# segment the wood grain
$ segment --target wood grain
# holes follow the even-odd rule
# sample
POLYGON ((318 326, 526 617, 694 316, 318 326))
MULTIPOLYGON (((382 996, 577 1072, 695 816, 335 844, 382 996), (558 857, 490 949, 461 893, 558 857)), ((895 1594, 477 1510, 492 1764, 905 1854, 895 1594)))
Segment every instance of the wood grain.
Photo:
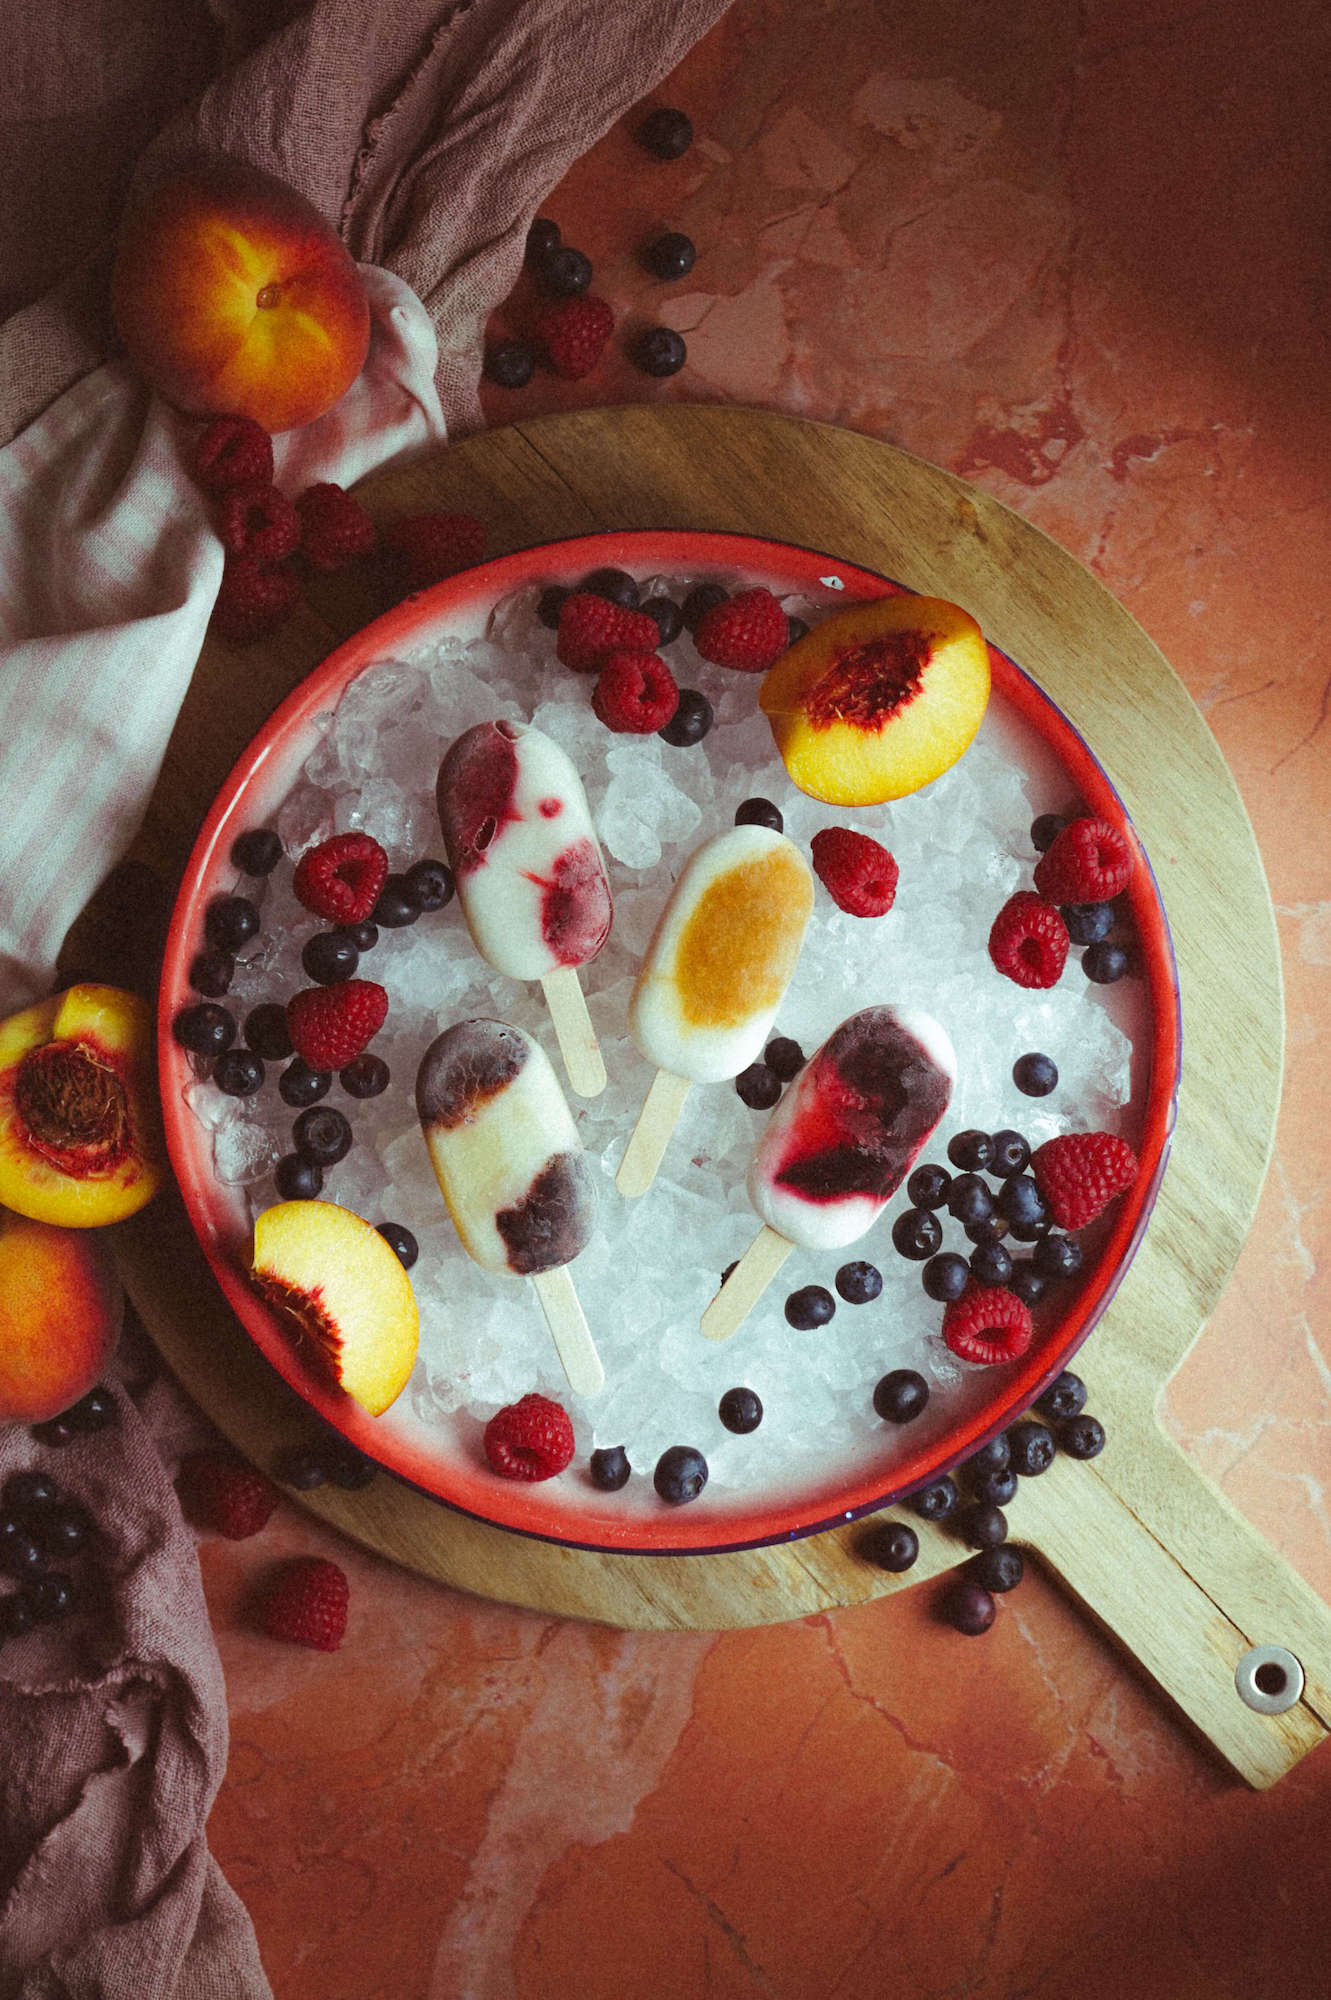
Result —
MULTIPOLYGON (((1180 963, 1184 1065, 1170 1166, 1146 1241, 1084 1356, 1083 1371, 1113 1439, 1102 1458, 1025 1481, 1010 1513, 1012 1533, 1043 1560, 1250 1784, 1268 1785, 1320 1739, 1331 1722, 1331 1614, 1184 1456, 1158 1424, 1157 1400, 1214 1308, 1250 1225, 1272 1144, 1282 1065, 1283 1012, 1274 918, 1255 841, 1235 785, 1201 716, 1160 653, 1124 610, 1071 555, 999 503, 936 468, 853 432, 764 413, 674 405, 568 413, 485 434, 365 483, 361 496, 379 519, 425 506, 469 510, 487 522, 490 554, 599 529, 684 527, 746 531, 831 552, 971 609, 988 636, 1030 671, 1098 751, 1139 827, 1159 880, 1180 963), (1286 1644, 1306 1670, 1304 1699, 1281 1717, 1254 1715, 1234 1692, 1234 1662, 1257 1642, 1286 1644)), ((488 1597, 627 1627, 721 1628, 777 1621, 863 1601, 940 1573, 965 1554, 956 1540, 924 1527, 920 1563, 902 1580, 873 1569, 855 1554, 855 1526, 774 1548, 684 1559, 589 1554, 502 1533, 384 1478, 362 1494, 317 1492, 303 1502, 362 1542, 428 1575, 488 1597)), ((327 578, 278 641, 239 656, 206 646, 165 763, 136 857, 176 880, 203 812, 238 754, 277 701, 338 642, 385 607, 364 581, 327 578)), ((130 1292, 172 1368, 238 1446, 261 1464, 304 1431, 303 1407, 260 1358, 227 1309, 173 1197, 118 1233, 130 1292)))

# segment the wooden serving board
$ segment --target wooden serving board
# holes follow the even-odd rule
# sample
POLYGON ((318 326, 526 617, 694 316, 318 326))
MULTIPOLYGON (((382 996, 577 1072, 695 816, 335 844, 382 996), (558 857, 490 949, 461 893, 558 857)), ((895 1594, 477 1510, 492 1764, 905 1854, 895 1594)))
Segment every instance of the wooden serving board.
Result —
MULTIPOLYGON (((1044 1478, 1025 1481, 1009 1513, 1013 1538, 1038 1554, 1251 1785, 1271 1784, 1331 1727, 1331 1613, 1161 1430, 1156 1402, 1212 1311, 1248 1230, 1268 1160, 1279 1097, 1283 1024, 1276 928, 1254 837, 1233 781, 1199 712, 1158 651, 1117 602, 1071 556, 999 502, 905 453, 845 430, 747 410, 662 405, 556 415, 482 435, 365 483, 361 497, 378 517, 427 506, 473 511, 488 524, 487 554, 616 527, 740 530, 829 551, 929 593, 957 599, 1064 709, 1111 771, 1153 859, 1176 943, 1183 993, 1183 1072, 1173 1153, 1146 1241, 1080 1363, 1112 1442, 1093 1464, 1059 1460, 1044 1478), (1281 1714, 1257 1714, 1236 1693, 1235 1665, 1257 1643, 1287 1647, 1305 1672, 1303 1697, 1281 1714)), ((905 1578, 888 1577, 855 1555, 855 1525, 777 1547, 717 1556, 665 1558, 581 1552, 506 1534, 383 1477, 359 1495, 320 1489, 303 1504, 381 1553, 451 1585, 495 1599, 626 1627, 715 1629, 779 1621, 853 1604, 940 1573, 966 1554, 957 1540, 921 1524, 921 1560, 905 1578)), ((364 581, 331 578, 275 640, 240 653, 206 647, 135 853, 170 883, 178 880, 201 817, 235 759, 274 705, 339 642, 384 607, 364 581)), ((179 1379, 243 1452, 262 1465, 309 1428, 303 1407, 264 1362, 226 1306, 175 1198, 168 1195, 119 1233, 127 1282, 140 1313, 179 1379)))

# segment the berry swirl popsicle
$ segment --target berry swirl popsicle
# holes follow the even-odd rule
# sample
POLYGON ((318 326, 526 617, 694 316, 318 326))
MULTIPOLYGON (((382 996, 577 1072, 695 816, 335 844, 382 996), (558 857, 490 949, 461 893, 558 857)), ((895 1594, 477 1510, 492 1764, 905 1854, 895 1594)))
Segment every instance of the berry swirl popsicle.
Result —
POLYGON ((595 1184, 575 1125, 549 1059, 533 1038, 507 1023, 474 1018, 449 1027, 427 1048, 417 1072, 416 1107, 439 1188, 466 1251, 481 1268, 531 1277, 571 1387, 580 1394, 596 1394, 605 1377, 566 1267, 589 1241, 595 1214, 595 1184))
POLYGON ((611 892, 582 784, 568 756, 548 735, 529 725, 500 720, 475 725, 451 745, 437 773, 436 800, 441 828, 465 920, 478 950, 495 969, 515 979, 540 979, 571 1084, 580 1095, 595 1096, 605 1087, 605 1071, 576 971, 595 956, 608 937, 612 919, 611 892))
POLYGON ((900 1185, 948 1106, 956 1073, 955 1051, 944 1029, 927 1013, 883 1005, 849 1016, 817 1050, 775 1108, 753 1154, 747 1184, 751 1202, 765 1225, 702 1315, 702 1332, 715 1342, 731 1337, 793 1247, 839 1249, 863 1236, 900 1185))
POLYGON ((735 1078, 760 1053, 795 968, 814 897, 811 870, 798 848, 785 836, 761 825, 737 825, 706 841, 687 860, 660 917, 629 1001, 629 1025, 640 1052, 658 1068, 617 1174, 616 1185, 627 1196, 641 1195, 651 1184, 691 1084, 735 1078))

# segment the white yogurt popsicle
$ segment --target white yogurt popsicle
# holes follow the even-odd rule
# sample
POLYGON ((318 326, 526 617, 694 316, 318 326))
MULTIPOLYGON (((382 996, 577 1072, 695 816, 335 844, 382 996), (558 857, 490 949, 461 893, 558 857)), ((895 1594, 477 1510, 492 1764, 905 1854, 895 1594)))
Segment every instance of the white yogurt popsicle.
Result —
POLYGON ((612 896, 581 780, 568 756, 551 738, 532 726, 500 720, 476 725, 452 743, 437 774, 436 799, 440 824, 465 920, 478 949, 492 966, 513 979, 541 980, 571 1083, 581 1095, 594 1095, 605 1087, 605 1071, 577 977, 577 968, 594 957, 608 937, 612 919, 612 896))

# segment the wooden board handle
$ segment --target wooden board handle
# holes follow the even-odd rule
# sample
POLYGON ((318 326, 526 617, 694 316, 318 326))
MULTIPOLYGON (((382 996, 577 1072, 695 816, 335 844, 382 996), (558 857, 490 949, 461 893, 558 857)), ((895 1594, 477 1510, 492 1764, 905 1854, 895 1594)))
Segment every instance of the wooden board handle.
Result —
POLYGON ((562 966, 540 979, 555 1033, 571 1087, 582 1097, 595 1097, 604 1090, 608 1078, 576 969, 571 966, 562 966))
POLYGON ((702 1315, 700 1325, 705 1337, 714 1342, 726 1341, 735 1333, 795 1246, 793 1242, 765 1224, 738 1262, 702 1315))
POLYGON ((589 1330, 567 1266, 561 1266, 547 1271, 533 1274, 531 1280, 541 1305, 569 1385, 577 1394, 589 1396, 597 1394, 605 1384, 604 1369, 589 1330))
POLYGON ((638 1198, 651 1187, 690 1088, 690 1081, 667 1070, 658 1070, 653 1079, 616 1175, 616 1187, 626 1198, 638 1198))

